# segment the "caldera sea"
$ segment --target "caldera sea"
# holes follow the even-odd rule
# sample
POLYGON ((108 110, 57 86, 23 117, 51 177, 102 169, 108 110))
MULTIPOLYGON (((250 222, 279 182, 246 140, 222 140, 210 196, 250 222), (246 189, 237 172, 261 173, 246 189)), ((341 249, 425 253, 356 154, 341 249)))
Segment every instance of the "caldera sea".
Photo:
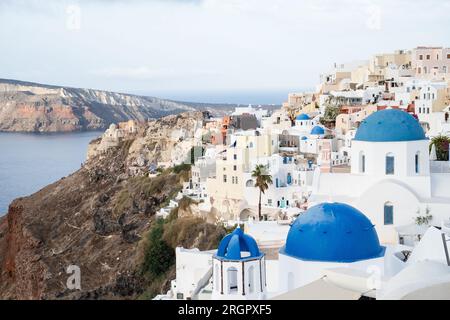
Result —
POLYGON ((80 133, 44 134, 0 133, 0 216, 7 213, 8 207, 12 200, 19 197, 29 195, 54 182, 78 170, 86 158, 88 145, 90 141, 100 136, 103 132, 84 132, 80 133))

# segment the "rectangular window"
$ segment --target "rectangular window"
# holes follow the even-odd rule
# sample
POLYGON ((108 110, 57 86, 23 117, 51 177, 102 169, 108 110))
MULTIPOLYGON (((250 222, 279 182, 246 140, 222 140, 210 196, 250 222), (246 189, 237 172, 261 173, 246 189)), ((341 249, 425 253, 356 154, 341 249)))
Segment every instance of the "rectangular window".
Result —
POLYGON ((426 57, 427 60, 430 60, 430 57, 432 56, 428 55, 426 57))
POLYGON ((394 156, 386 156, 386 175, 393 175, 394 173, 394 164, 395 166, 394 160, 394 156))
POLYGON ((419 60, 423 60, 423 55, 419 55, 419 60))
POLYGON ((233 157, 235 161, 236 159, 237 161, 237 155, 235 153, 233 157))
POLYGON ((235 164, 233 167, 234 172, 235 171, 237 171, 237 166, 235 164))
POLYGON ((226 183, 227 181, 227 175, 223 175, 223 182, 226 183))
POLYGON ((416 154, 415 157, 415 173, 418 174, 419 172, 419 154, 416 154))
POLYGON ((390 204, 386 204, 384 207, 384 225, 392 225, 393 223, 393 206, 390 204))
POLYGON ((362 161, 361 166, 361 172, 364 173, 365 173, 365 155, 362 155, 361 160, 362 161))
POLYGON ((235 177, 235 183, 238 184, 238 177, 235 177))

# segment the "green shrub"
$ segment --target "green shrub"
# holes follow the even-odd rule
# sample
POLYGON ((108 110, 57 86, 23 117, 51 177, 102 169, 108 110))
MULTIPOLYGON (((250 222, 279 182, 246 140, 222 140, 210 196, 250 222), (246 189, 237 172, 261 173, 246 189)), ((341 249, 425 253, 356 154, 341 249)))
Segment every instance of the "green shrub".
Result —
POLYGON ((164 222, 161 218, 155 221, 148 234, 146 246, 144 249, 144 259, 142 269, 143 274, 148 276, 153 279, 157 278, 165 273, 175 262, 175 250, 167 244, 163 239, 164 227, 164 222))
POLYGON ((191 164, 187 163, 182 163, 184 164, 177 165, 173 167, 173 171, 175 174, 179 174, 183 172, 188 171, 188 173, 191 169, 191 164))
POLYGON ((167 222, 163 236, 166 243, 173 247, 181 246, 185 248, 197 247, 201 250, 208 250, 217 248, 218 244, 225 234, 225 230, 221 227, 206 223, 205 221, 200 218, 192 217, 180 218, 167 222))
POLYGON ((435 145, 436 151, 437 160, 440 161, 448 161, 449 159, 449 148, 450 138, 446 136, 440 135, 439 136, 433 137, 429 146, 429 150, 431 153, 432 146, 435 145))

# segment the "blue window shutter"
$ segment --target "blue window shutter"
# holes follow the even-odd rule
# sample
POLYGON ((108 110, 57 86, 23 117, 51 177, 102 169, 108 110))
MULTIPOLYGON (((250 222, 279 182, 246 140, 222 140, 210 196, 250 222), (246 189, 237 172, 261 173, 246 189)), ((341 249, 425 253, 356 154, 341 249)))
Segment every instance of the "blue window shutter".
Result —
POLYGON ((394 169, 395 161, 393 156, 386 156, 386 173, 387 175, 391 175, 394 174, 394 169))
POLYGON ((387 203, 384 207, 384 224, 387 225, 392 225, 393 223, 393 206, 388 204, 387 203))

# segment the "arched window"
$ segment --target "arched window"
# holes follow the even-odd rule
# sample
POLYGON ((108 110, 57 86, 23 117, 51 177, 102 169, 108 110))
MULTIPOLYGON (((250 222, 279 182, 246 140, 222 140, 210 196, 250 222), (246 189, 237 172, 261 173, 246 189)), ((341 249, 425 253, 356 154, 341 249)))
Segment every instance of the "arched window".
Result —
POLYGON ((385 169, 386 175, 393 175, 395 172, 395 158, 393 153, 388 153, 386 156, 386 167, 385 169))
POLYGON ((420 152, 417 152, 415 155, 415 173, 418 174, 420 173, 420 152))
POLYGON ((227 269, 228 290, 229 295, 230 294, 233 294, 238 292, 238 283, 237 279, 238 273, 237 269, 235 267, 231 267, 227 269))
POLYGON ((384 205, 384 225, 391 225, 394 223, 393 218, 393 210, 394 208, 392 203, 390 202, 386 202, 384 205))
POLYGON ((246 183, 246 187, 254 187, 254 183, 252 179, 248 180, 246 183))
POLYGON ((365 162, 366 160, 364 152, 361 151, 360 154, 360 167, 359 169, 360 173, 365 173, 366 168, 366 164, 365 162))

